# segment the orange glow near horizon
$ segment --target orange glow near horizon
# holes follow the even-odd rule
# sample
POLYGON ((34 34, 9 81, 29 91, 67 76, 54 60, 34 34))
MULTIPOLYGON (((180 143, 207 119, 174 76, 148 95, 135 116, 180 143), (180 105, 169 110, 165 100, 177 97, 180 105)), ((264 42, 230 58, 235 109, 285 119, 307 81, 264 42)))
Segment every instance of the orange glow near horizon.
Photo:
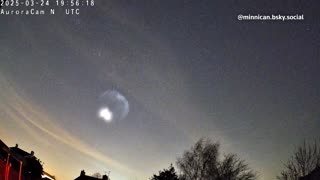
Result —
MULTIPOLYGON (((47 154, 46 157, 40 156, 39 158, 44 160, 44 162, 52 162, 51 155, 39 146, 45 146, 49 147, 53 144, 49 141, 58 142, 62 148, 60 149, 70 152, 76 152, 77 155, 89 157, 94 159, 94 161, 98 161, 103 163, 109 167, 125 174, 131 174, 137 176, 139 173, 126 166, 102 153, 94 149, 90 146, 63 129, 57 124, 53 123, 52 117, 26 97, 18 93, 12 84, 8 83, 4 76, 0 76, 0 87, 2 103, 0 103, 0 108, 6 113, 8 118, 17 126, 16 128, 22 130, 19 132, 14 132, 26 137, 29 135, 28 142, 18 142, 24 145, 29 145, 38 150, 38 154, 47 154), (27 134, 27 136, 21 134, 24 130, 27 134)), ((44 168, 49 170, 56 169, 54 172, 59 179, 69 179, 79 174, 80 170, 75 169, 71 172, 74 175, 64 175, 60 172, 64 172, 59 165, 45 164, 44 168)), ((11 143, 15 139, 9 135, 4 137, 5 142, 7 140, 11 143)), ((58 150, 60 148, 53 147, 54 150, 58 150)), ((6 132, 11 130, 9 126, 6 132)))

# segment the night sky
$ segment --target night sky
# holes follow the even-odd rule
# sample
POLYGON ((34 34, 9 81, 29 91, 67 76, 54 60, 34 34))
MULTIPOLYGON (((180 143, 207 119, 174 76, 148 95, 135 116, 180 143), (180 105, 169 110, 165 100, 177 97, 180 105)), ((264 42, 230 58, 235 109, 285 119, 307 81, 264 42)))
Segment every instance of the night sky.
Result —
POLYGON ((142 2, 125 0, 96 0, 95 7, 81 9, 80 15, 11 16, 0 15, 0 138, 11 147, 18 143, 21 148, 27 151, 34 150, 37 157, 44 162, 44 169, 61 180, 73 179, 79 176, 82 168, 89 174, 111 172, 110 177, 114 180, 147 180, 153 174, 175 162, 177 157, 192 146, 200 137, 208 137, 221 143, 222 153, 236 153, 258 172, 261 180, 275 179, 296 146, 305 140, 310 141, 320 139, 320 3, 315 1, 285 1, 281 3, 277 1, 260 2, 250 1, 235 1, 223 2, 211 0, 196 1, 186 0, 148 0, 142 2), (126 117, 107 122, 98 116, 102 93, 113 90, 123 95, 129 103, 129 112, 126 117), (304 14, 305 21, 241 21, 237 19, 238 14, 304 14))

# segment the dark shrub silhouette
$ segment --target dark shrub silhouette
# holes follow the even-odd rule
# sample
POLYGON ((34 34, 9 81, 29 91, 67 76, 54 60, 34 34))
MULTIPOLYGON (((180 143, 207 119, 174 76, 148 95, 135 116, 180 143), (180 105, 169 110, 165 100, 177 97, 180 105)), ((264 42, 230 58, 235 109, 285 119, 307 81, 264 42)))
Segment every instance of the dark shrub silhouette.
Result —
POLYGON ((150 180, 178 180, 178 177, 174 168, 172 165, 172 163, 169 168, 159 172, 159 175, 153 175, 152 179, 151 177, 150 180))
POLYGON ((41 178, 42 172, 43 174, 43 169, 42 162, 40 160, 33 156, 29 157, 27 157, 23 167, 23 172, 28 176, 30 176, 36 178, 41 178))

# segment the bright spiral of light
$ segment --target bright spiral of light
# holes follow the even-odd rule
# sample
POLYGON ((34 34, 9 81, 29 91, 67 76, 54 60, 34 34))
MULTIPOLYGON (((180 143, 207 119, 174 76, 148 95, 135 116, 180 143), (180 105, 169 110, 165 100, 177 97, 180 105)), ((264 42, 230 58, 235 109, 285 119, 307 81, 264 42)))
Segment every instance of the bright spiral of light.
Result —
POLYGON ((122 94, 115 90, 108 90, 103 93, 99 98, 99 105, 98 116, 106 122, 110 122, 115 120, 121 120, 125 118, 129 112, 129 104, 126 98, 122 94))

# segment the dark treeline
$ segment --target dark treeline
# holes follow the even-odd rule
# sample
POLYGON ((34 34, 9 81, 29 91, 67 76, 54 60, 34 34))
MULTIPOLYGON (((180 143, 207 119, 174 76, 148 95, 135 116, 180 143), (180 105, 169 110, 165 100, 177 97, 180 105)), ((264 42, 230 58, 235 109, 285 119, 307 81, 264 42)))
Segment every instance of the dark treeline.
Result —
MULTIPOLYGON (((247 163, 235 154, 229 154, 221 156, 220 149, 220 145, 218 142, 214 142, 207 138, 202 138, 193 145, 190 150, 185 151, 182 156, 177 158, 176 162, 177 172, 172 164, 166 169, 161 170, 158 174, 154 174, 149 180, 254 180, 258 179, 258 173, 249 167, 247 163)), ((278 180, 320 180, 320 147, 316 141, 312 144, 308 144, 305 142, 297 148, 295 152, 285 165, 280 175, 276 176, 278 180)))

